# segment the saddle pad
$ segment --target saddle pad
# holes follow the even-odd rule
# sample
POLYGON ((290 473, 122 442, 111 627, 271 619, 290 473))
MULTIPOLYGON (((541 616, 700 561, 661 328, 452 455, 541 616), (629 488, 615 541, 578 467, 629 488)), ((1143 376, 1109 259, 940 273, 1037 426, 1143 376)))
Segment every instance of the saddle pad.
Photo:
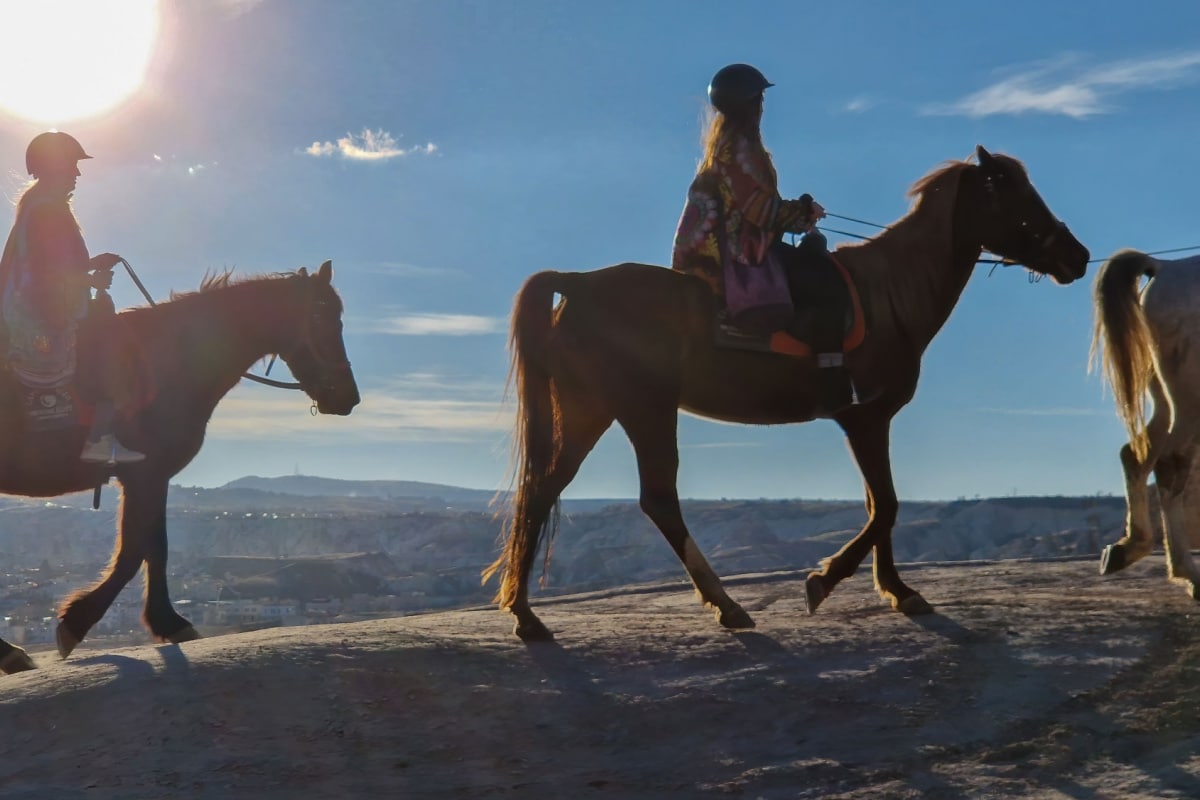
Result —
MULTIPOLYGON (((754 333, 740 329, 728 322, 722 315, 715 327, 714 344, 720 348, 767 352, 799 358, 811 358, 814 354, 810 343, 801 341, 788 333, 781 331, 765 334, 754 333)), ((832 260, 846 285, 850 300, 851 321, 843 341, 843 352, 848 353, 861 345, 866 335, 866 321, 858 291, 845 268, 831 256, 832 260)))
POLYGON ((73 384, 68 384, 62 386, 46 388, 38 388, 22 387, 23 406, 27 417, 30 432, 43 432, 77 426, 83 423, 82 416, 88 410, 79 399, 73 384))

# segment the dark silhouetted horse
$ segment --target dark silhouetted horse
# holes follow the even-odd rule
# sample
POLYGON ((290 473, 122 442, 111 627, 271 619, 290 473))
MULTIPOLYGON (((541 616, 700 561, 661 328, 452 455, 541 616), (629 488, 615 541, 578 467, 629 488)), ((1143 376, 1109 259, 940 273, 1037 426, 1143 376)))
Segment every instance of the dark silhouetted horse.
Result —
MULTIPOLYGON (((501 573, 497 602, 516 616, 515 634, 527 640, 552 638, 530 607, 527 585, 540 543, 556 531, 558 498, 596 442, 615 420, 623 427, 635 450, 640 479, 640 504, 680 558, 703 603, 714 608, 718 622, 731 629, 754 626, 748 614, 730 597, 696 545, 682 520, 677 488, 677 410, 709 418, 746 424, 805 422, 820 416, 816 366, 809 360, 714 347, 715 299, 702 280, 660 267, 629 263, 589 272, 539 272, 528 279, 516 298, 511 327, 512 375, 517 390, 516 481, 502 554, 483 576, 501 573)), ((806 597, 810 613, 874 550, 874 585, 893 607, 907 614, 929 612, 928 603, 901 580, 893 560, 891 533, 898 509, 889 456, 890 419, 914 396, 923 352, 948 318, 984 249, 1066 284, 1085 274, 1089 252, 1047 208, 1019 160, 977 148, 977 163, 953 162, 927 175, 910 190, 916 201, 910 212, 871 242, 837 248, 836 256, 856 283, 870 322, 868 338, 847 357, 855 384, 869 400, 831 414, 844 431, 865 483, 868 520, 863 530, 807 578, 806 597)))
MULTIPOLYGON (((121 486, 118 536, 111 562, 97 584, 68 598, 61 607, 57 637, 60 654, 65 658, 100 618, 144 562, 146 566, 143 622, 158 641, 179 642, 197 638, 196 630, 171 606, 166 579, 167 543, 166 510, 169 481, 197 455, 214 408, 248 368, 267 355, 279 354, 320 413, 348 415, 360 399, 342 339, 342 303, 332 285, 332 266, 326 261, 313 275, 306 271, 234 281, 226 275, 207 280, 201 289, 152 307, 135 309, 87 323, 80 336, 81 373, 89 361, 89 343, 121 341, 127 357, 135 349, 130 381, 138 384, 142 400, 131 413, 117 419, 116 432, 122 442, 146 455, 145 461, 110 467, 78 460, 88 429, 82 425, 38 433, 30 432, 19 389, 6 374, 0 416, 0 492, 29 496, 52 496, 96 487, 114 473, 121 486)), ((10 673, 34 667, 25 651, 0 639, 0 671, 10 673)))

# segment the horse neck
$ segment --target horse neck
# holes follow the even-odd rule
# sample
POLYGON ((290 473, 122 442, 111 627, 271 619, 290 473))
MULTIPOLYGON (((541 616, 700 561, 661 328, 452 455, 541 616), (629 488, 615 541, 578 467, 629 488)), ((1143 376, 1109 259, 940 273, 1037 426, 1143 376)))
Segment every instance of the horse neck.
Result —
POLYGON ((220 395, 229 390, 254 363, 269 355, 286 351, 294 341, 304 313, 302 298, 290 278, 267 278, 247 281, 220 288, 201 291, 157 308, 176 324, 181 351, 177 355, 179 368, 191 375, 191 382, 214 387, 220 395), (168 310, 176 306, 175 314, 168 310))
POLYGON ((968 281, 982 251, 966 209, 965 196, 960 190, 962 171, 957 171, 943 176, 925 189, 913 210, 881 235, 866 243, 838 249, 840 259, 844 250, 848 258, 843 261, 854 276, 872 309, 874 328, 892 327, 922 352, 950 316, 968 281))

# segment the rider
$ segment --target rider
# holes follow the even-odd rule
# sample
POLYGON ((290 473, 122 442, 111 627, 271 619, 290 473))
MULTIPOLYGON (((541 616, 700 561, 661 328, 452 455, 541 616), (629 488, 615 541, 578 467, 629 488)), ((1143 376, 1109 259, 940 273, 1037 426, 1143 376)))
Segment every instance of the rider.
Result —
MULTIPOLYGON (((31 354, 66 353, 66 370, 74 371, 76 334, 88 308, 91 289, 105 290, 111 285, 112 271, 121 258, 111 252, 90 257, 70 202, 79 174, 78 161, 91 158, 73 136, 52 130, 35 136, 26 150, 26 169, 34 178, 17 201, 15 219, 0 262, 0 287, 3 316, 9 332, 7 359, 12 365, 31 354)), ((110 391, 97 387, 95 417, 81 459, 88 462, 124 463, 143 460, 145 455, 122 445, 112 432, 114 405, 110 391)))
MULTIPOLYGON (((760 127, 765 89, 773 86, 756 67, 740 63, 724 66, 712 77, 707 94, 715 112, 704 139, 704 152, 677 227, 672 256, 672 268, 700 277, 708 283, 718 297, 722 297, 721 283, 725 261, 732 258, 747 264, 763 264, 770 250, 776 248, 793 287, 792 273, 802 265, 796 249, 781 241, 784 233, 805 233, 801 248, 824 251, 824 240, 814 225, 825 216, 824 208, 807 194, 796 200, 783 199, 778 190, 777 174, 770 155, 763 144, 760 127), (724 237, 720 236, 716 222, 724 219, 724 237)), ((821 370, 824 405, 840 407, 852 403, 853 392, 847 371, 841 365, 839 340, 832 368, 821 370)))

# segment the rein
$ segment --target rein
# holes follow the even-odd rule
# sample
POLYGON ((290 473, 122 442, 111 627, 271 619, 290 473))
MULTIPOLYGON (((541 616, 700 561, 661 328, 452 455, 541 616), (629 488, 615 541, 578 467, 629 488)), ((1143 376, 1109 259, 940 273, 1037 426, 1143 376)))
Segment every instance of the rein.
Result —
MULTIPOLYGON (((242 377, 261 384, 277 388, 293 390, 302 390, 302 386, 297 382, 285 382, 255 375, 246 371, 242 377)), ((151 307, 158 306, 129 263, 123 258, 119 258, 120 263, 123 264, 133 282, 140 291, 151 307)), ((275 357, 273 355, 270 365, 274 364, 275 357)))
MULTIPOLYGON (((851 217, 827 212, 825 216, 860 224, 884 230, 891 230, 889 226, 851 217)), ((1145 251, 1144 254, 1151 256, 1193 251, 1200 250, 1200 245, 1194 245, 1151 251, 1145 251)), ((850 232, 819 226, 820 230, 861 240, 870 240, 872 237, 850 232)), ((998 266, 1015 266, 1016 262, 1000 259, 981 259, 976 263, 988 263, 998 266)), ((1094 258, 1089 260, 1088 264, 1100 263, 1107 260, 1107 258, 1094 258)), ((1053 241, 1055 234, 1052 234, 1042 246, 1049 246, 1053 241)))

